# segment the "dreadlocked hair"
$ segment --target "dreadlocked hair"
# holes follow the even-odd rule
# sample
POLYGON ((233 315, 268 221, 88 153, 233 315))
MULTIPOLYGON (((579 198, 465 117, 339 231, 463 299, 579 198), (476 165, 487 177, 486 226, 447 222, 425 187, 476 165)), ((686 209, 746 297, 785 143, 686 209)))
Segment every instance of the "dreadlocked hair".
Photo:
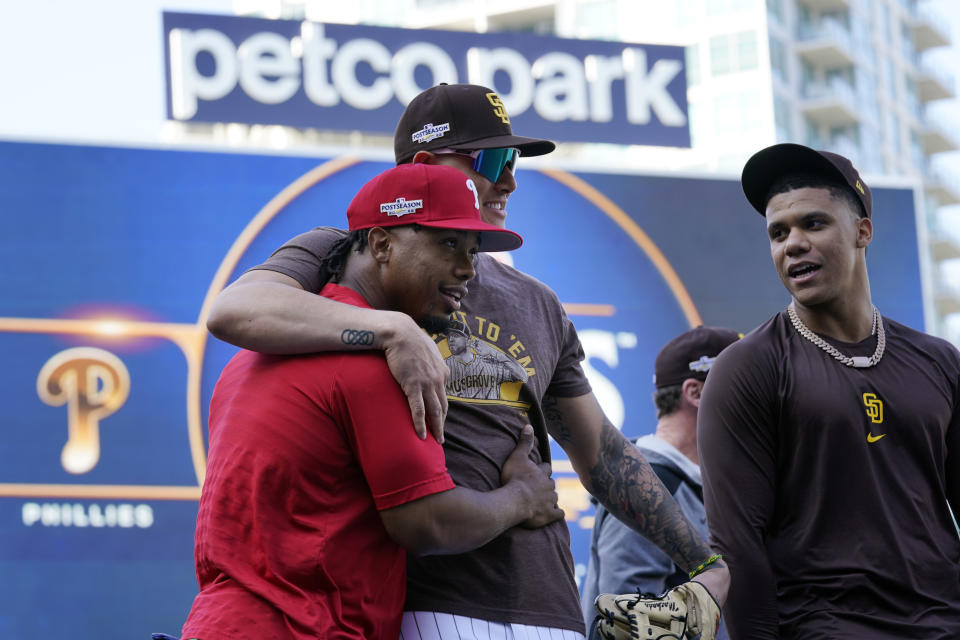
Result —
POLYGON ((339 282, 342 276, 351 251, 362 252, 367 246, 369 228, 347 232, 349 233, 335 242, 327 254, 320 262, 319 268, 321 272, 326 271, 330 282, 339 282))

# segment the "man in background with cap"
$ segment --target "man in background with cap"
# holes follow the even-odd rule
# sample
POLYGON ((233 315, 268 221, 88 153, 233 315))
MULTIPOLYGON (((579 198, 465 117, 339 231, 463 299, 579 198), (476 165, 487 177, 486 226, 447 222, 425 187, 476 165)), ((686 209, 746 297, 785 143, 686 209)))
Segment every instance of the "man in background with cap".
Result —
MULTIPOLYGON (((416 553, 456 553, 479 547, 514 525, 541 526, 562 518, 553 483, 528 457, 533 444, 533 429, 523 430, 503 469, 502 485, 483 493, 454 485, 445 468, 443 451, 437 441, 417 439, 404 397, 378 352, 331 353, 292 357, 241 351, 224 367, 211 399, 209 459, 197 522, 195 555, 200 589, 181 635, 187 639, 344 638, 392 640, 398 637, 404 596, 406 549, 416 553)), ((429 165, 404 165, 379 174, 359 191, 347 211, 351 232, 329 252, 328 262, 337 282, 327 284, 320 295, 346 304, 405 313, 427 329, 440 330, 457 307, 474 272, 473 261, 479 248, 508 251, 521 245, 520 236, 481 221, 472 183, 452 168, 429 165)))
MULTIPOLYGON (((740 338, 738 333, 726 328, 700 326, 683 333, 666 344, 656 356, 653 399, 657 412, 656 432, 637 439, 636 445, 679 505, 687 518, 705 539, 708 535, 696 438, 697 416, 701 393, 708 373, 719 352, 740 338)), ((599 594, 638 592, 660 594, 688 580, 688 575, 654 544, 615 518, 601 505, 597 505, 590 547, 590 555, 581 599, 584 616, 588 629, 597 614, 594 601, 599 594)), ((717 638, 726 639, 726 633, 722 626, 717 638)))
MULTIPOLYGON (((460 376, 473 382, 444 389, 449 372, 437 347, 451 349, 442 333, 436 343, 402 315, 346 307, 304 292, 317 291, 329 277, 321 259, 342 232, 317 228, 290 241, 261 266, 245 274, 217 297, 207 326, 217 337, 253 350, 290 353, 345 349, 383 349, 392 371, 408 396, 414 420, 425 438, 424 422, 443 440, 447 465, 454 482, 481 491, 499 487, 501 467, 528 423, 533 425, 537 445, 532 455, 549 470, 551 436, 563 447, 584 486, 617 517, 629 522, 666 551, 683 570, 705 569, 697 577, 722 604, 730 577, 722 562, 706 563, 712 552, 666 491, 638 450, 606 419, 579 364, 584 355, 577 334, 555 293, 541 282, 482 253, 476 263, 477 276, 455 317, 473 337, 489 342, 499 357, 523 366, 528 378, 501 383, 499 377, 478 375, 490 363, 465 357, 459 364, 478 368, 460 376)), ((585 633, 566 522, 558 522, 533 530, 516 526, 481 548, 465 554, 410 558, 403 630, 405 638, 477 638, 556 634, 572 640, 585 633)), ((474 182, 483 221, 504 228, 509 197, 518 186, 513 174, 518 155, 535 156, 553 151, 554 143, 515 135, 498 94, 477 84, 440 85, 424 91, 410 102, 398 123, 394 141, 396 163, 451 165, 474 182)))
POLYGON ((707 514, 714 546, 728 561, 732 576, 730 596, 724 611, 728 631, 735 640, 848 638, 945 640, 960 638, 960 542, 947 505, 960 510, 960 355, 951 344, 882 317, 872 303, 865 255, 874 233, 871 192, 847 158, 794 144, 779 144, 757 152, 745 165, 741 182, 748 201, 764 218, 774 268, 793 299, 788 307, 720 354, 701 399, 698 436, 707 514))

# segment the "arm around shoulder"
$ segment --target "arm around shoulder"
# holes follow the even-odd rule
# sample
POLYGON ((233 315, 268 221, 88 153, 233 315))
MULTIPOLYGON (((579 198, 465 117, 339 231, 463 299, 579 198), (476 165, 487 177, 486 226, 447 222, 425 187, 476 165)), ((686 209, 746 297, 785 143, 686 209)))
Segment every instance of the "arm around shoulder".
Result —
POLYGON ((407 397, 417 433, 424 438, 428 428, 440 442, 443 438, 443 423, 447 408, 445 389, 448 370, 432 340, 408 315, 398 312, 363 308, 335 301, 304 290, 296 279, 275 271, 258 269, 244 274, 220 293, 214 300, 206 327, 217 338, 240 347, 264 353, 292 354, 359 349, 379 349, 384 351, 391 371, 407 397), (358 335, 363 336, 362 340, 351 339, 358 335))

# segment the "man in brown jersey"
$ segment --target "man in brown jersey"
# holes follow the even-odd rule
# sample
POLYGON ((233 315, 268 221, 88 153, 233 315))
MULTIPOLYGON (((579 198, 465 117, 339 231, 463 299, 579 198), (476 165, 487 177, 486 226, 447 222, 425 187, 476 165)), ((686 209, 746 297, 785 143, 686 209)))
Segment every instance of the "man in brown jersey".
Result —
POLYGON ((713 543, 730 565, 732 585, 724 612, 731 639, 946 639, 960 636, 960 542, 947 505, 960 509, 960 356, 952 345, 881 316, 872 303, 865 255, 874 233, 871 192, 848 158, 794 144, 779 144, 757 152, 744 166, 741 182, 748 201, 764 218, 774 268, 793 300, 788 307, 723 352, 713 367, 700 404, 698 434, 706 508, 713 543))
MULTIPOLYGON (((292 353, 364 348, 383 349, 394 375, 411 398, 414 420, 444 429, 444 451, 449 472, 457 484, 473 488, 497 486, 500 467, 526 423, 532 423, 538 445, 533 452, 537 462, 550 463, 550 436, 565 450, 581 481, 615 516, 631 524, 666 551, 684 571, 692 571, 713 555, 639 452, 605 417, 579 364, 584 355, 577 334, 555 293, 536 279, 484 255, 477 259, 477 274, 456 316, 473 338, 490 343, 475 355, 454 360, 448 340, 435 343, 404 315, 336 304, 312 294, 325 284, 319 259, 342 232, 317 228, 294 239, 219 295, 207 324, 217 337, 253 350, 292 353), (535 363, 536 374, 520 375, 517 357, 480 330, 493 322, 524 347, 524 358, 535 363), (344 334, 370 336, 364 345, 342 342, 344 334), (459 377, 447 389, 444 384, 454 363, 459 377), (440 355, 446 344, 447 362, 440 355), (442 418, 449 397, 449 412, 442 418)), ((463 554, 410 559, 402 634, 407 638, 523 637, 527 633, 544 637, 582 638, 584 629, 566 523, 559 522, 533 530, 514 527, 479 550, 463 554)), ((399 121, 394 140, 396 163, 444 164, 456 168, 474 183, 483 221, 504 228, 510 196, 518 186, 513 173, 518 156, 542 155, 553 150, 553 142, 515 135, 500 97, 486 86, 460 84, 435 86, 414 97, 399 121)), ((722 603, 729 575, 721 560, 697 577, 722 603)))

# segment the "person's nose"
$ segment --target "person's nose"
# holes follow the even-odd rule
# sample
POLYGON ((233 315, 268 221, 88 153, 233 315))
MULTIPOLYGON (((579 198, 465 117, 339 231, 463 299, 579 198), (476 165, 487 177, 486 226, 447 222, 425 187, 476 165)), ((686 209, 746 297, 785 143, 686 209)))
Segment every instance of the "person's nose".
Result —
POLYGON ((510 194, 516 190, 517 184, 515 177, 511 169, 505 167, 498 180, 494 185, 499 193, 510 194))
POLYGON ((476 255, 467 250, 462 250, 459 255, 454 273, 457 278, 464 282, 468 281, 474 278, 476 274, 474 262, 476 255))
POLYGON ((809 240, 806 234, 802 229, 795 228, 791 229, 785 241, 784 247, 785 253, 789 256, 801 255, 810 250, 810 245, 809 240))

